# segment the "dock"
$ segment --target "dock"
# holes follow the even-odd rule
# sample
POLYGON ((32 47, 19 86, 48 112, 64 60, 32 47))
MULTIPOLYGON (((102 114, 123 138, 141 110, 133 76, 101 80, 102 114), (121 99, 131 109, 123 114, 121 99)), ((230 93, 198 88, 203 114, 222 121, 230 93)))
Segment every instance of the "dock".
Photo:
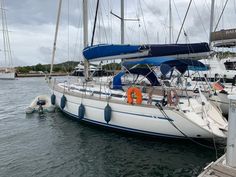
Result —
POLYGON ((216 161, 211 163, 203 169, 203 172, 197 177, 236 177, 236 95, 228 95, 229 103, 230 104, 229 109, 228 129, 227 142, 227 150, 225 154, 217 160, 216 161))
POLYGON ((206 168, 205 166, 204 171, 197 177, 236 177, 236 169, 228 166, 226 164, 226 156, 224 153, 224 155, 220 157, 217 161, 210 163, 206 168))

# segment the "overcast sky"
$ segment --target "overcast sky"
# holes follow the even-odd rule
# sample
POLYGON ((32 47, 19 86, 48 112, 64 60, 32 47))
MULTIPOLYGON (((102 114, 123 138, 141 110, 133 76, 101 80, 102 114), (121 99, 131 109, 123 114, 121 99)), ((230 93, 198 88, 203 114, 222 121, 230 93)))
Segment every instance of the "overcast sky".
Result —
MULTIPOLYGON (((54 36, 57 11, 59 0, 6 0, 5 7, 7 15, 7 19, 12 50, 13 50, 13 58, 15 66, 22 65, 31 65, 39 63, 50 63, 54 36)), ((125 42, 132 44, 161 43, 169 43, 168 30, 169 30, 168 13, 168 0, 125 0, 125 14, 126 18, 139 19, 139 21, 125 21, 125 42)), ((73 60, 77 61, 82 59, 81 55, 82 45, 82 0, 63 0, 62 12, 58 38, 56 57, 56 63, 69 60, 73 60)), ((182 34, 180 38, 180 42, 208 42, 209 34, 209 28, 210 6, 211 0, 193 0, 184 28, 187 35, 188 39, 182 34)), ((119 15, 120 11, 120 0, 101 0, 99 11, 98 25, 95 37, 95 43, 120 43, 120 20, 110 14, 110 11, 119 15)), ((189 0, 172 0, 173 30, 173 38, 172 42, 175 42, 179 30, 189 2, 189 0)), ((236 13, 235 0, 229 0, 228 4, 218 29, 235 28, 236 13)), ((94 15, 96 0, 89 0, 89 33, 91 34, 94 15)), ((215 17, 217 22, 220 13, 224 4, 225 0, 216 0, 215 17)), ((0 50, 4 47, 0 43, 0 50)), ((0 39, 2 42, 2 37, 0 34, 0 39)), ((89 40, 92 39, 90 34, 89 40)))

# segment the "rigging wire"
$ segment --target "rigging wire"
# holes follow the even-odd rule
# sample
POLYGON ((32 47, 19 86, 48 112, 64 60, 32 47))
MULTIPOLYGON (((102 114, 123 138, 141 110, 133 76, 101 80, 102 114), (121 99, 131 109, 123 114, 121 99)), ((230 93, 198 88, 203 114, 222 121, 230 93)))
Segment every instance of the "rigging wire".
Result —
POLYGON ((101 1, 97 0, 96 10, 95 14, 95 18, 94 22, 92 35, 91 46, 93 46, 94 42, 95 33, 97 21, 98 14, 99 2, 101 1))
POLYGON ((142 18, 144 25, 144 32, 146 36, 147 40, 147 43, 149 43, 149 38, 148 34, 145 20, 143 10, 141 5, 141 1, 139 0, 139 7, 141 11, 142 18))
POLYGON ((236 14, 236 0, 234 0, 234 10, 236 14))
POLYGON ((2 21, 3 41, 4 49, 5 63, 6 67, 10 67, 13 66, 12 55, 12 53, 10 43, 8 27, 6 13, 6 9, 4 9, 5 7, 5 0, 2 0, 1 5, 2 21))
POLYGON ((5 35, 6 31, 5 22, 6 21, 4 17, 5 17, 4 14, 5 9, 3 9, 3 5, 4 1, 2 0, 1 3, 1 9, 2 23, 3 37, 3 48, 4 52, 3 50, 5 60, 5 64, 7 67, 7 51, 6 46, 7 48, 6 43, 7 43, 6 40, 6 33, 5 35))
POLYGON ((111 22, 111 14, 109 12, 110 9, 112 9, 111 6, 111 2, 112 1, 108 0, 107 6, 108 12, 107 16, 108 22, 108 31, 107 29, 109 38, 108 41, 109 39, 109 43, 113 43, 111 42, 112 40, 112 36, 111 25, 112 27, 111 22))
POLYGON ((68 49, 67 54, 67 61, 68 61, 67 65, 67 69, 69 70, 70 64, 69 62, 70 58, 70 0, 67 0, 67 14, 68 12, 67 17, 68 28, 67 31, 68 29, 67 38, 68 38, 67 41, 67 51, 68 49))
MULTIPOLYGON (((83 53, 79 51, 82 51, 82 31, 80 27, 82 26, 82 15, 78 15, 79 19, 78 17, 77 30, 75 40, 75 42, 73 52, 73 57, 74 61, 77 57, 79 58, 83 58, 80 56, 80 53, 83 53), (78 52, 78 57, 76 53, 78 52)), ((79 8, 83 6, 79 3, 79 2, 78 0, 77 9, 78 7, 78 12, 82 12, 81 11, 79 8)), ((76 8, 76 5, 75 6, 76 8)))
MULTIPOLYGON (((106 41, 104 42, 108 43, 108 36, 105 28, 106 26, 104 20, 104 14, 103 16, 102 10, 101 11, 101 18, 102 26, 104 27, 103 30, 104 36, 106 41)), ((102 0, 101 6, 101 10, 102 9, 105 9, 103 2, 102 0)))
POLYGON ((176 43, 177 44, 179 40, 179 38, 183 28, 185 22, 190 8, 193 0, 190 0, 187 10, 185 14, 185 16, 182 24, 177 38, 176 43))
MULTIPOLYGON (((138 22, 138 43, 141 44, 140 41, 141 43, 140 36, 141 38, 140 34, 140 31, 141 27, 140 20, 138 22)), ((140 17, 138 5, 138 1, 136 1, 136 18, 139 19, 140 19, 140 17)))
MULTIPOLYGON (((178 9, 176 5, 175 0, 173 0, 173 2, 175 9, 177 13, 178 18, 181 24, 182 21, 180 17, 180 15, 178 9)), ((187 33, 185 30, 184 26, 183 29, 183 31, 185 36, 186 36, 188 41, 189 41, 187 33)))
MULTIPOLYGON (((168 27, 167 23, 166 25, 167 19, 163 19, 165 20, 159 20, 160 24, 163 26, 163 30, 165 34, 165 35, 162 36, 166 36, 168 34, 167 29, 168 27)), ((149 8, 147 9, 153 13, 153 14, 157 14, 156 16, 158 17, 159 16, 158 13, 159 14, 158 10, 154 10, 154 8, 152 8, 144 1, 142 1, 143 3, 146 7, 147 8, 149 8)), ((166 16, 165 18, 167 18, 166 16)))
POLYGON ((210 11, 211 9, 209 5, 206 1, 207 0, 204 0, 204 3, 210 13, 210 11))
POLYGON ((206 29, 203 23, 202 17, 201 16, 196 5, 195 1, 193 0, 193 1, 197 14, 198 15, 201 22, 201 24, 205 33, 207 37, 208 38, 209 38, 209 34, 208 34, 206 29))
POLYGON ((228 2, 228 0, 226 0, 226 1, 222 10, 219 18, 217 22, 215 27, 214 32, 217 30, 219 23, 222 17, 228 2))

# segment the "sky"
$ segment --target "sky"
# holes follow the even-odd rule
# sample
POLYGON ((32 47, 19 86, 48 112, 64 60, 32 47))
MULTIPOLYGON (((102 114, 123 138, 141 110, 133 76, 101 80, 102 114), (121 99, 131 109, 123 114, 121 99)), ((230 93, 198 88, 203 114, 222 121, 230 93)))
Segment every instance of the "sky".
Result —
MULTIPOLYGON (((52 51, 55 29, 57 12, 59 0, 5 0, 5 10, 7 18, 11 46, 13 53, 13 62, 15 66, 32 65, 40 63, 45 64, 51 62, 52 51)), ((125 43, 131 44, 169 43, 169 22, 168 18, 169 12, 169 5, 167 0, 125 0, 125 18, 130 19, 140 19, 137 21, 125 21, 125 43)), ((58 63, 70 60, 77 61, 82 60, 83 39, 82 34, 83 27, 82 24, 82 0, 63 0, 60 22, 55 62, 58 63)), ((210 10, 210 6, 211 0, 193 0, 184 26, 184 30, 188 37, 181 34, 179 43, 191 42, 208 42, 209 38, 210 10)), ((95 44, 102 43, 111 43, 120 44, 120 20, 110 14, 111 11, 119 16, 120 12, 120 0, 100 0, 98 19, 95 37, 95 44)), ((183 19, 190 0, 172 0, 172 43, 175 43, 183 19)), ((236 10, 235 0, 229 0, 224 14, 217 30, 231 28, 235 28, 236 10)), ((88 0, 89 4, 89 40, 90 42, 96 4, 96 0, 88 0)), ((215 24, 218 19, 224 4, 225 0, 216 0, 215 15, 215 24)), ((0 53, 1 59, 3 54, 2 49, 4 44, 0 44, 0 53)), ((2 40, 2 35, 0 35, 0 43, 2 40)))

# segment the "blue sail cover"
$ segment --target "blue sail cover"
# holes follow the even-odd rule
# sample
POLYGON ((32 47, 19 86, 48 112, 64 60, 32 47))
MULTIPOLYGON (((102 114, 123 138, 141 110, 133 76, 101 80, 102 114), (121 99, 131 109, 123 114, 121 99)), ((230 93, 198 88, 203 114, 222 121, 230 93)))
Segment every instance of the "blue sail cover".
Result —
POLYGON ((202 53, 206 53, 210 52, 210 49, 208 43, 193 43, 189 44, 158 44, 146 46, 142 46, 139 50, 143 50, 148 47, 150 50, 149 55, 147 56, 152 57, 150 56, 155 57, 169 56, 180 55, 189 54, 189 55, 193 54, 202 53))
POLYGON ((190 57, 193 56, 193 57, 198 54, 202 54, 207 55, 205 54, 210 52, 210 49, 207 43, 193 43, 189 44, 161 44, 139 45, 120 45, 104 44, 87 47, 83 50, 83 54, 86 59, 91 61, 94 60, 105 59, 103 58, 109 59, 109 57, 116 57, 115 59, 139 58, 148 57, 174 56, 178 57, 176 56, 189 55, 186 57, 190 57), (136 56, 132 56, 131 54, 137 54, 136 56), (146 53, 143 52, 146 51, 146 53))
POLYGON ((139 45, 115 45, 103 44, 99 44, 101 45, 96 45, 88 47, 87 47, 83 50, 83 54, 86 59, 89 60, 100 58, 108 57, 111 56, 115 56, 125 54, 129 54, 139 52, 141 46, 139 45))

